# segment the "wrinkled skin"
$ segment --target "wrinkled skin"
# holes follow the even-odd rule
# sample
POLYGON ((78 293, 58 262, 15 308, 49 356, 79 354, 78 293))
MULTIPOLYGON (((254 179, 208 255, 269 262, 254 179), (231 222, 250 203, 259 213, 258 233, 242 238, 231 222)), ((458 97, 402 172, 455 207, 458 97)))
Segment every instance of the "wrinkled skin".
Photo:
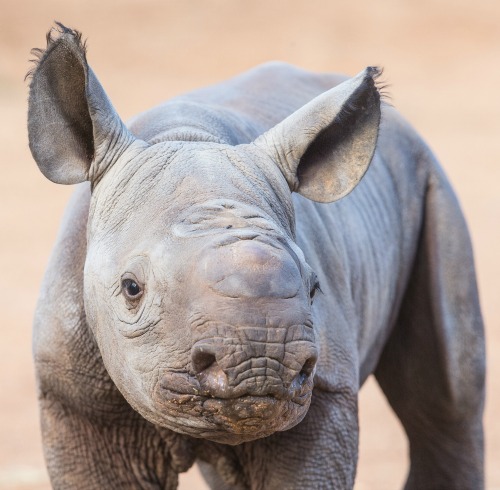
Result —
POLYGON ((44 282, 35 320, 34 344, 45 454, 53 488, 177 488, 177 475, 197 461, 212 488, 353 488, 357 457, 357 392, 367 377, 374 373, 409 437, 411 465, 406 488, 483 488, 483 455, 484 343, 470 241, 458 204, 438 164, 421 140, 393 109, 380 104, 376 69, 367 69, 355 78, 310 74, 283 64, 267 64, 223 84, 182 96, 137 117, 124 126, 89 66, 78 34, 59 25, 59 37, 50 37, 31 77, 28 124, 30 147, 41 172, 55 182, 80 185, 71 201, 44 282))

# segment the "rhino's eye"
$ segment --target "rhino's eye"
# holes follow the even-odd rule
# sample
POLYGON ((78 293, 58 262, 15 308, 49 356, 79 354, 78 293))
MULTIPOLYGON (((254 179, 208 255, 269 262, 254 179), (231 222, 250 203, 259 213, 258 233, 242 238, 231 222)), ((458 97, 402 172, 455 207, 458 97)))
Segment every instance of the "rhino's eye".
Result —
POLYGON ((309 292, 311 303, 312 303, 314 297, 317 291, 321 291, 320 285, 318 279, 315 277, 310 290, 310 294, 309 292))
POLYGON ((126 298, 132 301, 136 301, 141 297, 143 293, 143 289, 135 279, 131 278, 123 278, 122 281, 122 291, 126 298))

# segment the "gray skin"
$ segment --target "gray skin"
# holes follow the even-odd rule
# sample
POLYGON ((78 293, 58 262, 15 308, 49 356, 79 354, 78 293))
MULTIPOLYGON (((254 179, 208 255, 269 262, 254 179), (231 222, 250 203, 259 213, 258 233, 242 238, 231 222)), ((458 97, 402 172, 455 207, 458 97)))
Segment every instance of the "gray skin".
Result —
POLYGON ((44 449, 52 486, 57 489, 175 489, 178 475, 197 461, 208 483, 215 489, 348 489, 354 486, 358 447, 357 397, 360 386, 373 373, 408 434, 411 465, 405 489, 483 489, 484 338, 470 240, 457 200, 431 152, 395 110, 380 102, 376 68, 368 68, 354 78, 312 74, 284 64, 266 64, 221 84, 178 97, 123 124, 89 66, 79 33, 59 25, 31 74, 28 123, 30 148, 40 169, 52 182, 80 184, 70 202, 43 285, 35 319, 34 345, 44 449))

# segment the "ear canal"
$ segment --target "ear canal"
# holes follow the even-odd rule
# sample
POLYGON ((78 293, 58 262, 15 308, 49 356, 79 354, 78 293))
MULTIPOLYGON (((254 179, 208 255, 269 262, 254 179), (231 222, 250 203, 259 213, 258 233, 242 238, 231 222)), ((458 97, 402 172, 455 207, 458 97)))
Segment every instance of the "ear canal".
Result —
POLYGON ((317 202, 332 202, 343 197, 353 190, 368 168, 375 150, 381 114, 380 109, 380 95, 376 85, 376 78, 381 74, 378 69, 369 67, 355 77, 346 81, 317 97, 257 139, 254 143, 265 151, 278 165, 289 184, 291 190, 317 202))
POLYGON ((113 108, 100 84, 87 63, 85 46, 81 39, 81 34, 65 27, 60 23, 56 29, 51 30, 47 36, 47 46, 45 50, 32 50, 37 57, 35 68, 27 75, 31 77, 28 111, 28 127, 29 145, 33 156, 42 173, 53 182, 64 184, 72 184, 95 179, 111 164, 113 155, 105 155, 103 148, 109 147, 104 143, 113 140, 115 149, 130 144, 132 137, 123 124, 113 108), (58 36, 54 37, 54 31, 58 36))

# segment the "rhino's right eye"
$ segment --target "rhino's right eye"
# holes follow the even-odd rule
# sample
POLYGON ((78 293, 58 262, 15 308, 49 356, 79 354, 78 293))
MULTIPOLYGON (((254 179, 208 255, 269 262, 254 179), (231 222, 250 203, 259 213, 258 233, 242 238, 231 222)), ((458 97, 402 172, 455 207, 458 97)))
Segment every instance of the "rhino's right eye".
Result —
POLYGON ((142 296, 143 292, 143 288, 139 285, 138 281, 133 278, 127 277, 122 279, 122 291, 126 298, 132 301, 136 301, 142 296))
POLYGON ((315 295, 317 291, 318 291, 322 292, 320 286, 320 284, 316 276, 314 274, 314 279, 309 294, 311 303, 312 303, 315 295))

